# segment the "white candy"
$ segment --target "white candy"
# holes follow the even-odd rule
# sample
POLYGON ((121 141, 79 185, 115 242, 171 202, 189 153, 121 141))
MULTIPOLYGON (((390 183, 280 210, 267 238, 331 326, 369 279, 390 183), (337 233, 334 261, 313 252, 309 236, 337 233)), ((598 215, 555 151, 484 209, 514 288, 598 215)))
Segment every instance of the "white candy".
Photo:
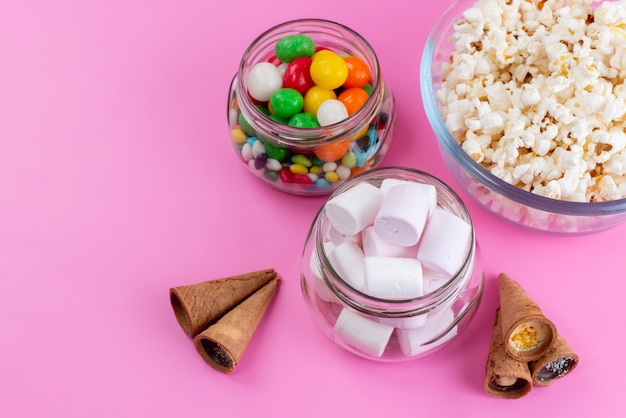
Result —
POLYGON ((364 291, 365 287, 364 264, 364 256, 361 247, 356 243, 352 241, 345 241, 335 247, 333 251, 328 256, 330 262, 333 268, 341 278, 353 288, 360 291, 364 291))
POLYGON ((454 314, 449 308, 447 310, 428 316, 425 324, 419 328, 409 329, 397 329, 396 333, 401 349, 405 356, 409 357, 417 355, 434 348, 444 343, 449 340, 457 334, 458 330, 456 325, 444 336, 437 340, 429 344, 423 345, 438 336, 448 328, 454 322, 454 314))
POLYGON ((328 126, 342 121, 348 117, 348 111, 345 105, 340 101, 336 99, 328 99, 323 101, 318 108, 316 116, 320 126, 328 126))
POLYGON ((390 338, 394 328, 367 318, 347 308, 344 308, 337 319, 333 330, 335 335, 362 352, 374 357, 378 357, 382 356, 390 338))
POLYGON ((325 205, 325 209, 328 219, 334 228, 341 233, 347 235, 354 235, 360 232, 368 226, 372 224, 383 202, 383 194, 378 188, 368 183, 362 182, 329 200, 325 205))
POLYGON ((250 96, 259 101, 264 102, 268 101, 273 93, 282 87, 283 78, 278 68, 274 65, 268 62, 261 62, 254 65, 248 76, 247 85, 250 96))
POLYGON ((364 257, 365 292, 371 296, 383 299, 393 300, 410 299, 422 296, 423 292, 423 285, 422 268, 420 262, 414 258, 388 257, 373 256, 373 257, 364 257))
POLYGON ((411 246, 416 244, 419 240, 428 217, 434 208, 432 197, 420 184, 412 183, 413 184, 398 185, 389 189, 386 195, 374 222, 374 226, 378 235, 389 243, 402 246, 411 246))
POLYGON ((362 233, 362 246, 365 257, 372 256, 403 257, 408 258, 417 256, 417 245, 406 247, 395 245, 388 242, 381 238, 376 232, 374 226, 368 226, 362 233))
POLYGON ((430 269, 444 273, 448 275, 453 275, 461 266, 464 260, 470 239, 471 233, 471 227, 468 223, 451 213, 441 208, 436 208, 432 214, 425 229, 418 251, 417 258, 422 264, 430 269))

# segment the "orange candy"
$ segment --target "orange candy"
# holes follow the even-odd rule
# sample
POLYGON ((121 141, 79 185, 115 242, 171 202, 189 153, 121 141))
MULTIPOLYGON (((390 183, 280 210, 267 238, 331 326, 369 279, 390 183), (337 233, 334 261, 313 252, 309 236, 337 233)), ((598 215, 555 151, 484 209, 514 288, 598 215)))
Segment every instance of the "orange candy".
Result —
POLYGON ((342 140, 335 142, 326 144, 318 146, 314 151, 315 155, 321 160, 325 162, 331 162, 339 160, 348 152, 349 148, 349 140, 342 140))
POLYGON ((371 81, 371 75, 370 70, 368 66, 361 58, 354 56, 350 56, 343 58, 348 68, 348 74, 347 78, 343 84, 343 86, 347 88, 358 87, 363 87, 371 81))
POLYGON ((368 99, 368 94, 363 88, 359 87, 353 87, 345 90, 338 96, 338 100, 342 102, 345 106, 348 112, 348 115, 351 115, 358 111, 368 99))

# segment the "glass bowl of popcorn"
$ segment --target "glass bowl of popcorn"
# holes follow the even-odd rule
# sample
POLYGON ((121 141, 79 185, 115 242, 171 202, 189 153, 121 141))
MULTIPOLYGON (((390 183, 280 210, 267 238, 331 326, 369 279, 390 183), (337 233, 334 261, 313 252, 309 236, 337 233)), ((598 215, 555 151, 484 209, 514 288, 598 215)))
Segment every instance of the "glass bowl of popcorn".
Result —
POLYGON ((423 52, 420 72, 422 97, 428 119, 437 137, 444 162, 457 182, 482 207, 505 221, 529 230, 556 235, 583 235, 608 229, 626 221, 626 32, 623 27, 626 22, 626 3, 609 1, 598 3, 588 0, 564 1, 486 0, 458 0, 443 14, 430 33, 423 52))

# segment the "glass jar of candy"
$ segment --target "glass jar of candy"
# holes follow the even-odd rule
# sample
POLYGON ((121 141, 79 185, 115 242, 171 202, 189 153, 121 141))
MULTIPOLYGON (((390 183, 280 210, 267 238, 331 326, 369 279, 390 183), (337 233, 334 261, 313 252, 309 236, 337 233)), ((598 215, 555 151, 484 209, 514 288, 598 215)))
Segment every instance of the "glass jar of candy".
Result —
POLYGON ((228 101, 228 120, 232 143, 240 161, 253 174, 267 184, 281 191, 299 195, 328 195, 351 177, 377 166, 391 145, 395 124, 395 101, 391 91, 382 78, 377 56, 369 43, 353 30, 334 22, 315 19, 303 19, 283 23, 268 30, 255 39, 245 52, 230 87, 228 101))
MULTIPOLYGON (((335 190, 315 218, 308 233, 301 259, 301 288, 307 309, 317 327, 334 343, 347 351, 371 360, 393 362, 412 360, 431 354, 455 340, 467 328, 481 301, 484 284, 481 255, 470 216, 463 202, 455 192, 435 177, 417 170, 399 167, 374 169, 358 175, 335 190), (430 209, 417 243, 405 242, 402 246, 382 240, 386 228, 378 229, 378 222, 393 194, 413 201, 409 190, 415 185, 428 188, 427 195, 433 198, 435 209, 430 209), (346 222, 349 204, 353 205, 352 211, 357 222, 346 222), (372 200, 378 201, 378 208, 372 209, 372 200), (340 196, 348 198, 339 203, 340 196)), ((405 208, 413 213, 420 212, 408 204, 405 208)), ((401 206, 396 203, 391 209, 396 210, 401 206)), ((402 227, 387 229, 400 231, 402 227)))

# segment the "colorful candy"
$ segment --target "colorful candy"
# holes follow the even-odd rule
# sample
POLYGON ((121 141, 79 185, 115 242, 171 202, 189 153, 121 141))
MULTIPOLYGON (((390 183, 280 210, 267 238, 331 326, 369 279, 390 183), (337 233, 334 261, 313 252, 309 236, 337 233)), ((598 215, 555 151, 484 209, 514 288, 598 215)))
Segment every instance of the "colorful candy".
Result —
POLYGON ((346 88, 363 87, 367 84, 371 82, 371 75, 370 70, 367 64, 360 58, 356 56, 349 56, 344 59, 348 69, 348 74, 346 80, 342 85, 346 88))
POLYGON ((340 122, 348 117, 348 111, 345 106, 341 101, 334 99, 330 99, 321 103, 318 109, 317 114, 317 118, 320 126, 327 126, 335 124, 340 122))
POLYGON ((325 140, 327 133, 319 129, 339 124, 360 110, 368 100, 371 89, 372 78, 367 63, 359 57, 340 51, 333 51, 329 46, 317 46, 310 36, 302 34, 284 36, 276 42, 272 55, 252 66, 244 85, 246 94, 258 111, 257 115, 244 116, 236 97, 230 104, 229 120, 232 140, 250 169, 257 172, 270 182, 281 182, 287 188, 326 191, 372 165, 378 151, 377 134, 380 129, 385 129, 385 123, 380 124, 385 112, 380 112, 370 121, 351 129, 350 134, 325 140), (308 138, 322 138, 319 144, 309 143, 301 148, 289 145, 289 141, 269 139, 267 129, 257 124, 263 119, 263 115, 277 123, 303 130, 302 136, 297 135, 291 141, 302 139, 304 144, 308 138), (310 137, 304 131, 316 129, 310 137), (374 132, 374 142, 369 135, 374 132))
POLYGON ((316 46, 314 41, 309 36, 302 34, 295 34, 297 35, 292 35, 281 38, 276 44, 275 49, 275 53, 277 58, 284 63, 288 63, 291 62, 297 58, 306 56, 310 57, 315 52, 316 46))
POLYGON ((314 54, 310 68, 311 76, 316 85, 326 89, 332 90, 341 87, 348 77, 348 67, 343 58, 333 51, 327 50, 320 50, 314 54))
POLYGON ((282 88, 275 91, 270 98, 270 111, 283 118, 288 119, 294 115, 301 112, 303 105, 303 98, 301 94, 294 89, 286 88, 282 88))
POLYGON ((312 61, 311 57, 298 57, 288 64, 283 75, 283 79, 282 83, 283 87, 290 88, 296 90, 303 95, 315 84, 311 76, 310 70, 312 61))
POLYGON ((338 100, 343 103, 349 116, 357 112, 365 103, 369 97, 368 93, 364 89, 360 87, 352 87, 346 89, 338 96, 338 100))
POLYGON ((248 91, 251 97, 259 101, 264 102, 268 101, 273 93, 277 90, 282 87, 283 78, 276 66, 267 62, 262 62, 255 65, 251 70, 248 76, 248 91))

